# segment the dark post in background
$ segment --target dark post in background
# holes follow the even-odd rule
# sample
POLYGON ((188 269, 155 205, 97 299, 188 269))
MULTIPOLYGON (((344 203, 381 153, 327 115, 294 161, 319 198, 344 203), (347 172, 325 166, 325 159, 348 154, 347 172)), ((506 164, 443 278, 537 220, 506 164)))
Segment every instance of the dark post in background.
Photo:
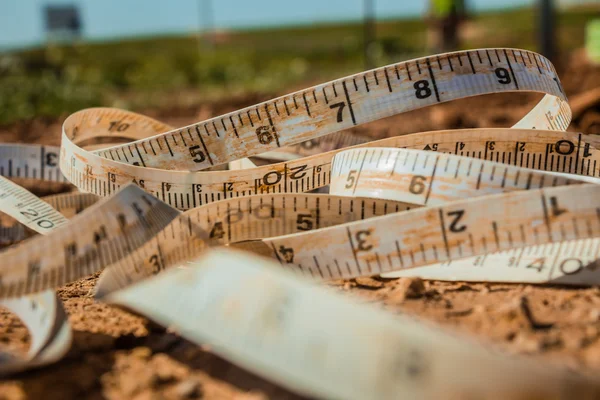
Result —
POLYGON ((364 49, 364 53, 365 69, 370 69, 374 68, 374 63, 372 59, 372 46, 374 42, 375 38, 375 21, 374 0, 364 0, 363 6, 364 20, 364 39, 363 43, 364 49))
POLYGON ((555 25, 554 4, 554 0, 539 0, 539 52, 554 63, 556 60, 555 25))

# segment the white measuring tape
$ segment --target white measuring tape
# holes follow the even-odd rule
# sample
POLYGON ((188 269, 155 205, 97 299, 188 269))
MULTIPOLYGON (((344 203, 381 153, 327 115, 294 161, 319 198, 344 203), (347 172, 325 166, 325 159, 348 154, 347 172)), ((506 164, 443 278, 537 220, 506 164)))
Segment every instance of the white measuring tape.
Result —
MULTIPOLYGON (((405 317, 395 318, 333 294, 306 281, 383 274, 453 280, 597 284, 600 280, 595 269, 600 247, 599 159, 598 138, 565 132, 571 115, 553 66, 540 55, 522 50, 490 49, 447 54, 400 63, 337 80, 176 130, 141 115, 114 109, 86 109, 66 118, 59 157, 57 148, 15 145, 0 147, 0 173, 5 176, 61 180, 57 164, 67 179, 88 195, 72 194, 42 201, 8 181, 0 181, 0 209, 28 227, 46 234, 5 250, 0 275, 0 297, 25 304, 38 293, 104 269, 96 287, 97 298, 132 309, 173 328, 189 339, 214 345, 216 352, 251 370, 303 394, 339 398, 396 398, 399 391, 413 399, 452 394, 458 397, 566 397, 579 390, 582 396, 598 394, 596 384, 560 371, 505 356, 405 317), (533 91, 546 94, 539 104, 512 128, 442 131, 401 136, 367 143, 338 131, 392 115, 457 98, 504 91, 533 91), (274 259, 274 263, 229 250, 206 250, 227 244, 274 259), (255 156, 286 161, 258 166, 243 158, 255 156), (201 171, 230 162, 230 170, 201 171), (329 194, 304 194, 329 185, 329 194), (76 214, 69 223, 57 210, 76 214), (109 197, 95 204, 96 195, 109 197), (454 368, 458 357, 464 368, 454 368)), ((68 326, 55 297, 49 295, 44 319, 35 307, 11 306, 30 328, 34 343, 27 357, 1 364, 5 373, 54 361, 68 348, 68 326)))

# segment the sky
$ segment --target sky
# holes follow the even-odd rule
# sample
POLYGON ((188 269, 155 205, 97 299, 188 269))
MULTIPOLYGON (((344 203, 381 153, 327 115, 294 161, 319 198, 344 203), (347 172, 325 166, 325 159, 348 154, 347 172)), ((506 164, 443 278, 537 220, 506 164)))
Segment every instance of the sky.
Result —
MULTIPOLYGON (((273 0, 254 0, 250 1, 230 0, 213 0, 214 7, 215 25, 222 28, 268 24, 289 24, 336 20, 349 20, 361 18, 363 7, 363 0, 295 0, 291 1, 273 0)), ((374 0, 376 17, 383 18, 417 16, 421 15, 426 11, 428 0, 374 0)), ((527 4, 532 2, 525 0, 467 0, 474 9, 495 8, 527 4)))
MULTIPOLYGON (((0 0, 0 48, 19 46, 43 41, 45 36, 43 14, 44 6, 50 4, 78 4, 82 14, 85 36, 92 39, 114 38, 119 37, 195 32, 204 23, 201 16, 202 4, 211 3, 213 8, 214 28, 222 29, 314 23, 341 20, 356 20, 361 18, 364 0, 104 0, 0 0)), ((427 6, 427 0, 375 0, 375 17, 380 18, 407 17, 423 15, 427 6)), ((535 0, 466 0, 473 11, 532 4, 535 0)))

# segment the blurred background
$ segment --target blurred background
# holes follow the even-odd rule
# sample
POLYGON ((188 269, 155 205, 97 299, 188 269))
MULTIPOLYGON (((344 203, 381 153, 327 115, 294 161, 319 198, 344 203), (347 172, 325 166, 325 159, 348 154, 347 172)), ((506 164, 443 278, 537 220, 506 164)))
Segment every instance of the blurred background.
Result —
MULTIPOLYGON (((517 47, 541 52, 551 58, 563 76, 568 94, 600 86, 594 59, 598 62, 600 1, 568 0, 306 0, 299 1, 252 0, 0 0, 0 126, 13 135, 5 140, 25 140, 24 133, 39 139, 40 132, 31 132, 31 123, 36 121, 44 126, 82 108, 94 106, 114 106, 166 117, 172 122, 188 122, 247 105, 327 80, 390 63, 450 50, 486 47, 517 47)), ((444 127, 480 125, 478 121, 461 120, 444 127)), ((491 125, 505 122, 506 118, 494 122, 492 117, 491 125)), ((417 124, 412 130, 427 128, 417 124)))

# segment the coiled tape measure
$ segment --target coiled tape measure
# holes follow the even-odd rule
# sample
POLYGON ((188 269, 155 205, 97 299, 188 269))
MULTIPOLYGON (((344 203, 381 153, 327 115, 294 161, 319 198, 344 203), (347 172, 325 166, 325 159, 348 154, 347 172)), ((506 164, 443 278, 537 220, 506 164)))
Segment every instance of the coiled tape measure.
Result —
MULTIPOLYGON (((565 131, 570 123, 570 110, 553 66, 543 56, 524 50, 482 49, 411 60, 336 80, 186 127, 175 128, 131 112, 103 108, 82 110, 64 121, 61 147, 5 144, 0 147, 0 174, 6 177, 23 177, 72 182, 81 192, 40 199, 3 177, 0 183, 0 210, 40 234, 3 251, 0 273, 0 295, 4 305, 20 316, 32 333, 32 344, 27 356, 1 355, 0 371, 5 374, 57 361, 70 346, 70 330, 64 310, 52 289, 103 269, 95 291, 98 299, 136 311, 198 343, 211 343, 215 352, 271 380, 305 395, 332 398, 429 398, 435 396, 459 398, 596 398, 600 392, 597 382, 502 353, 406 316, 395 316, 337 295, 310 281, 380 274, 469 281, 599 284, 596 260, 600 253, 599 138, 565 131), (440 131, 408 135, 369 142, 340 131, 354 126, 437 103, 488 93, 522 91, 544 93, 542 100, 512 128, 440 131), (282 162, 257 166, 246 157, 276 158, 282 162), (305 193, 329 186, 329 194, 305 193), (229 170, 211 170, 228 162, 229 170), (223 247, 238 247, 253 254, 223 247)), ((0 229, 0 239, 7 242, 24 239, 29 232, 17 225, 0 229)))

